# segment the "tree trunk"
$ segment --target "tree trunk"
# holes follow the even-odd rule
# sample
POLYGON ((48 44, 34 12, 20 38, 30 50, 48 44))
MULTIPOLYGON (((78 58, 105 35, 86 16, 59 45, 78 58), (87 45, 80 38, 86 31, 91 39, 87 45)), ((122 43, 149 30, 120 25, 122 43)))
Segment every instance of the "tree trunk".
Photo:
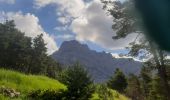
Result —
POLYGON ((170 94, 169 96, 170 91, 169 88, 170 90, 167 78, 166 67, 165 69, 166 66, 165 65, 164 58, 162 50, 160 50, 154 46, 154 45, 150 40, 149 43, 151 48, 152 54, 153 54, 156 65, 157 71, 158 69, 158 74, 160 78, 161 85, 163 86, 163 91, 166 97, 166 100, 170 100, 170 94))

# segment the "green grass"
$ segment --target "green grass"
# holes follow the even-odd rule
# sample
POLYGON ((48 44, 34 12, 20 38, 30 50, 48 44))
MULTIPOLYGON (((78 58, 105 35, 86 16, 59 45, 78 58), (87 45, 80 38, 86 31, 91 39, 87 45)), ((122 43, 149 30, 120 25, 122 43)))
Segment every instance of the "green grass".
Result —
POLYGON ((5 97, 4 96, 0 94, 0 100, 5 100, 7 98, 5 97))
MULTIPOLYGON (((44 76, 28 75, 22 74, 18 72, 12 71, 1 69, 0 70, 0 87, 4 86, 10 88, 15 89, 15 90, 20 92, 21 94, 21 98, 28 94, 29 92, 40 89, 40 90, 49 89, 53 89, 57 90, 62 89, 66 89, 66 86, 62 84, 56 80, 52 79, 49 78, 44 76)), ((7 98, 2 95, 0 95, 0 100, 8 100, 7 98)), ((18 100, 17 98, 16 100, 18 100)))
MULTIPOLYGON (((130 100, 130 99, 123 95, 114 90, 111 90, 111 91, 113 95, 113 100, 130 100)), ((93 93, 93 98, 90 100, 100 100, 100 98, 99 98, 97 93, 95 93, 94 95, 93 93)))
MULTIPOLYGON (((2 69, 0 69, 0 87, 5 86, 5 87, 14 89, 22 94, 21 95, 19 98, 14 98, 14 99, 6 97, 1 94, 0 95, 0 100, 28 100, 30 99, 26 99, 26 95, 32 91, 36 90, 53 89, 58 90, 62 89, 66 90, 66 86, 62 84, 58 81, 47 77, 46 76, 30 75, 26 75, 18 72, 2 69)), ((114 98, 114 100, 129 100, 128 98, 113 90, 111 90, 113 94, 114 98)), ((93 97, 91 100, 100 100, 97 93, 95 93, 94 92, 93 97)))

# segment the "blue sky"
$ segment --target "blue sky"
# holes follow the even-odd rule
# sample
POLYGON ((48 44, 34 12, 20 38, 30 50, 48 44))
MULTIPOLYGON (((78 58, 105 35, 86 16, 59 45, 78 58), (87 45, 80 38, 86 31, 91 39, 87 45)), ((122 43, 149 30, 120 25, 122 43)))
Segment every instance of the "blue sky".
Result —
POLYGON ((59 48, 62 42, 65 41, 72 40, 74 39, 82 43, 84 43, 88 45, 91 49, 98 51, 104 51, 114 53, 127 53, 127 50, 123 49, 128 45, 128 43, 133 41, 135 35, 131 35, 124 39, 118 40, 112 40, 111 36, 115 35, 115 31, 111 29, 112 21, 113 20, 110 16, 106 15, 106 12, 102 10, 102 5, 99 0, 0 0, 0 21, 2 22, 6 19, 12 19, 16 22, 16 27, 22 31, 25 32, 26 36, 28 36, 33 37, 33 38, 39 34, 43 33, 45 42, 47 43, 48 53, 52 53, 59 48))

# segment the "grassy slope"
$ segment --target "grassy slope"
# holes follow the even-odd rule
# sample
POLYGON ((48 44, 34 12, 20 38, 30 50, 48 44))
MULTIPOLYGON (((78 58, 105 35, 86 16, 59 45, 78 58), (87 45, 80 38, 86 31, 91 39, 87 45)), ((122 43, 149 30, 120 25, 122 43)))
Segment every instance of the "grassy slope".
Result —
MULTIPOLYGON (((130 100, 130 99, 121 94, 114 90, 111 90, 113 94, 114 99, 112 100, 130 100)), ((100 100, 100 97, 99 99, 98 94, 94 94, 92 100, 100 100)))
MULTIPOLYGON (((20 92, 21 92, 21 97, 17 99, 12 99, 7 98, 0 94, 0 100, 23 100, 24 96, 31 91, 41 89, 58 89, 56 90, 62 89, 66 89, 66 86, 65 86, 56 80, 54 80, 44 76, 28 75, 22 74, 18 72, 11 71, 2 69, 0 69, 0 87, 3 86, 10 88, 12 88, 20 92)), ((113 91, 114 100, 127 100, 129 99, 124 96, 113 90, 112 93, 113 91)), ((92 100, 101 100, 99 99, 97 94, 94 94, 92 100)))
MULTIPOLYGON (((31 91, 39 89, 66 89, 66 86, 65 86, 56 80, 51 79, 47 77, 43 76, 28 75, 22 74, 18 72, 11 71, 2 69, 0 69, 0 87, 3 86, 10 88, 16 89, 17 91, 21 92, 22 97, 23 96, 30 92, 31 91)), ((4 98, 1 94, 0 96, 0 100, 4 100, 4 98)))

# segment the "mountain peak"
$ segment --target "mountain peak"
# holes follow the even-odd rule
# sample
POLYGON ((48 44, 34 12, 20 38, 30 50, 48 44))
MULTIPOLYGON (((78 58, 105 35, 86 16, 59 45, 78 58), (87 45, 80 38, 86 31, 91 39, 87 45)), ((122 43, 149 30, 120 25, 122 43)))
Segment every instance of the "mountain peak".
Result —
POLYGON ((107 80, 112 75, 116 68, 120 68, 125 74, 134 73, 138 74, 142 65, 140 62, 137 62, 133 60, 121 59, 119 59, 113 58, 111 54, 104 52, 97 52, 93 50, 90 50, 86 44, 82 44, 75 40, 70 40, 72 41, 67 41, 63 42, 59 50, 55 52, 52 56, 53 58, 62 64, 67 65, 65 66, 71 65, 78 61, 79 62, 84 66, 86 70, 88 70, 95 82, 103 82, 107 80))
POLYGON ((65 50, 63 51, 68 50, 80 50, 78 49, 85 50, 89 50, 88 46, 86 44, 82 44, 75 40, 70 40, 72 41, 64 41, 60 47, 59 51, 65 50))

